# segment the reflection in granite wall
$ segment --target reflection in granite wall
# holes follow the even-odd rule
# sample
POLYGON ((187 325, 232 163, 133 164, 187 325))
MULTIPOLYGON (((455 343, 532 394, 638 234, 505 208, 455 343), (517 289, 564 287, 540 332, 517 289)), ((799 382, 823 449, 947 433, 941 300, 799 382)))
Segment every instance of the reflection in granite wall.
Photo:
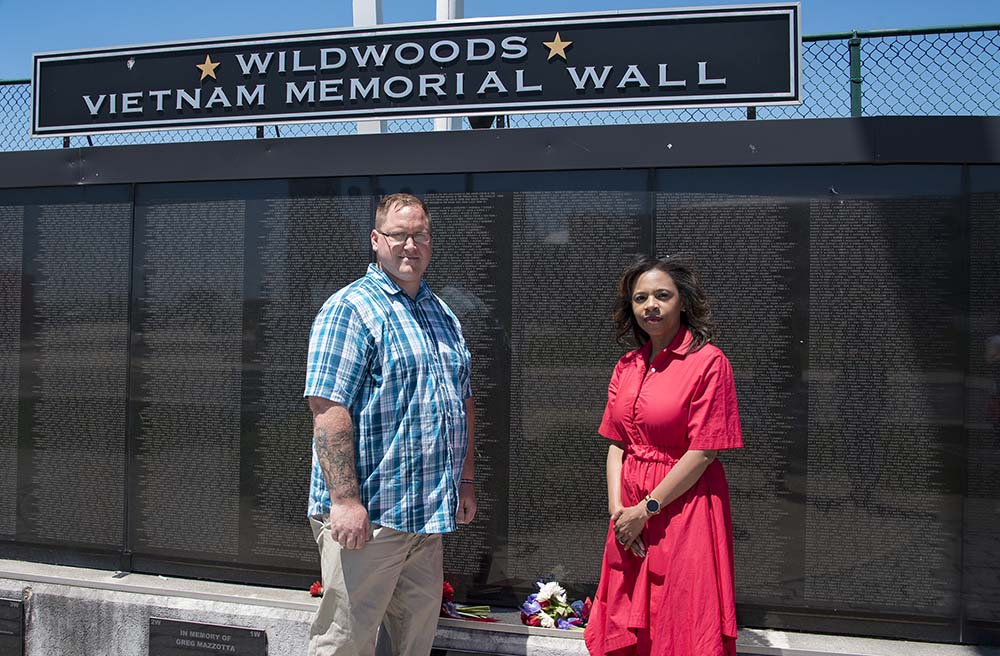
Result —
POLYGON ((302 393, 308 334, 315 313, 330 294, 363 274, 370 248, 367 236, 373 210, 372 197, 356 193, 350 196, 351 184, 300 183, 285 189, 260 189, 260 197, 248 203, 244 301, 243 439, 242 447, 244 504, 241 526, 241 561, 261 566, 318 570, 318 555, 308 523, 304 520, 311 463, 311 419, 302 393))
POLYGON ((786 605, 802 602, 802 542, 796 534, 803 521, 804 475, 796 464, 803 459, 806 408, 804 394, 802 363, 808 306, 802 302, 807 266, 807 208, 801 200, 778 197, 683 191, 687 181, 668 172, 660 172, 660 192, 656 198, 656 254, 685 254, 696 260, 720 332, 717 342, 733 365, 744 435, 744 450, 720 454, 729 480, 733 511, 738 600, 786 605))
POLYGON ((971 620, 1000 623, 1000 466, 1000 303, 1000 167, 977 167, 972 170, 969 235, 969 307, 968 370, 965 393, 966 423, 968 440, 964 465, 967 473, 967 489, 964 518, 964 595, 966 611, 971 620))
POLYGON ((476 489, 478 509, 476 519, 444 540, 448 579, 464 599, 473 594, 496 598, 495 591, 507 584, 506 547, 507 519, 505 490, 510 474, 506 445, 509 433, 509 391, 504 382, 509 379, 510 343, 510 282, 509 263, 499 253, 509 252, 510 231, 508 222, 504 220, 510 213, 511 195, 491 192, 433 193, 425 197, 432 218, 433 238, 433 257, 426 277, 435 293, 446 302, 462 323, 464 337, 473 356, 471 376, 476 408, 474 439, 476 456, 476 489))
POLYGON ((164 187, 155 187, 137 197, 136 224, 136 266, 134 287, 132 404, 135 447, 134 549, 141 553, 159 553, 218 560, 235 559, 239 556, 240 436, 242 345, 243 234, 246 201, 239 198, 206 198, 181 188, 176 196, 164 187))
POLYGON ((128 187, 108 187, 82 191, 58 190, 26 194, 24 199, 20 337, 21 359, 19 430, 17 536, 19 541, 109 549, 119 548, 123 542, 128 328, 128 300, 131 205, 128 187), (73 518, 72 528, 54 518, 60 516, 73 518))
POLYGON ((181 557, 207 562, 235 562, 265 570, 318 571, 318 556, 305 514, 311 459, 311 418, 301 394, 309 329, 316 312, 329 295, 364 273, 370 247, 367 242, 373 206, 366 184, 346 180, 255 183, 234 185, 157 185, 140 189, 137 213, 137 255, 144 265, 137 269, 133 390, 135 440, 137 444, 135 552, 144 557, 181 557), (161 500, 167 489, 191 490, 188 495, 161 500), (160 498, 158 513, 149 512, 160 498))
POLYGON ((555 577, 578 593, 596 587, 608 524, 606 486, 603 474, 608 442, 595 433, 607 400, 607 382, 623 349, 616 343, 609 318, 617 277, 634 256, 645 249, 641 238, 649 221, 648 195, 640 192, 598 191, 553 192, 535 191, 514 194, 511 221, 513 232, 510 406, 511 428, 508 446, 511 472, 508 484, 509 546, 508 563, 512 584, 528 591, 539 576, 555 577))
POLYGON ((957 616, 961 579, 961 534, 960 487, 954 459, 962 440, 962 348, 956 299, 963 295, 963 269, 954 265, 963 257, 958 196, 842 198, 813 202, 810 209, 809 434, 806 539, 806 602, 916 614, 957 616))
MULTIPOLYGON (((479 517, 446 541, 446 571, 469 599, 514 601, 528 592, 536 576, 555 575, 577 595, 595 587, 607 523, 604 475, 605 442, 596 433, 612 367, 624 349, 614 342, 609 312, 618 275, 636 252, 689 253, 698 260, 736 378, 747 448, 722 455, 732 487, 740 605, 796 612, 754 615, 774 627, 801 628, 809 616, 879 616, 865 631, 898 636, 885 617, 913 626, 959 627, 962 617, 1000 631, 1000 570, 995 563, 1000 526, 1000 324, 997 320, 1000 174, 991 167, 972 168, 967 199, 958 167, 882 167, 638 171, 623 188, 618 172, 550 173, 544 186, 511 174, 460 175, 426 198, 434 218, 434 259, 427 279, 463 321, 476 389, 479 517)), ((326 296, 362 274, 369 260, 375 180, 346 178, 136 186, 134 213, 127 188, 62 190, 63 197, 0 193, 0 253, 0 546, 46 544, 135 554, 153 572, 169 561, 172 572, 299 583, 319 571, 305 516, 312 424, 301 394, 308 326, 326 296), (82 529, 69 538, 42 521, 68 490, 84 490, 68 502, 82 529), (72 417, 72 432, 54 417, 72 417)))
POLYGON ((21 291, 21 265, 24 207, 19 204, 13 204, 8 195, 0 195, 0 263, 0 540, 13 540, 16 533, 17 493, 17 466, 21 291))

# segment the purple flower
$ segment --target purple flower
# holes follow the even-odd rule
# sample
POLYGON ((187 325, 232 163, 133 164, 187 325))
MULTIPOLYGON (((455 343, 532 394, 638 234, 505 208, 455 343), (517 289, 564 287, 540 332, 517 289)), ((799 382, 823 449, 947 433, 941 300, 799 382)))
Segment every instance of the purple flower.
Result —
POLYGON ((528 615, 533 615, 541 610, 541 606, 533 599, 534 595, 532 595, 521 605, 521 610, 528 615))
POLYGON ((568 621, 564 619, 559 619, 556 624, 558 629, 570 629, 573 625, 568 621))
POLYGON ((574 611, 577 615, 581 615, 583 608, 583 601, 577 600, 572 603, 571 606, 574 611))

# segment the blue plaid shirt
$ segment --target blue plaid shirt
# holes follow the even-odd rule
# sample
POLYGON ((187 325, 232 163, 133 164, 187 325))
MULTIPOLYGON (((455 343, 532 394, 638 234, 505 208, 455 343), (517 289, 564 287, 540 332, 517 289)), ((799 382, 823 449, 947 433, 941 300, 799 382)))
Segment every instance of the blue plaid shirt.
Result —
MULTIPOLYGON (((367 508, 371 523, 413 533, 441 533, 455 530, 459 486, 468 440, 464 402, 470 395, 470 356, 461 332, 460 322, 423 281, 416 299, 412 299, 387 275, 372 263, 365 276, 338 291, 326 301, 314 321, 310 335, 304 396, 322 397, 344 405, 351 412, 356 434, 356 465, 361 501, 367 508)), ((314 449, 308 515, 328 514, 331 498, 314 449)))

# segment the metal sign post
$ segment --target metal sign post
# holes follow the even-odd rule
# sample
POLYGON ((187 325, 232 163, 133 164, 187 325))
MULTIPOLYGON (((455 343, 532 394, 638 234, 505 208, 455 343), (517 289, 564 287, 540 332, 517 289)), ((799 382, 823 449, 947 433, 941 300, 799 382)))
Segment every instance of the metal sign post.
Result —
MULTIPOLYGON (((436 19, 439 21, 449 21, 457 19, 464 18, 464 0, 436 0, 436 19)), ((458 130, 462 129, 463 117, 439 117, 434 119, 434 130, 439 131, 458 130)))
MULTIPOLYGON (((355 27, 364 27, 381 25, 383 23, 382 0, 353 0, 353 23, 355 27)), ((356 127, 358 134, 375 134, 385 132, 386 121, 357 121, 356 127)))

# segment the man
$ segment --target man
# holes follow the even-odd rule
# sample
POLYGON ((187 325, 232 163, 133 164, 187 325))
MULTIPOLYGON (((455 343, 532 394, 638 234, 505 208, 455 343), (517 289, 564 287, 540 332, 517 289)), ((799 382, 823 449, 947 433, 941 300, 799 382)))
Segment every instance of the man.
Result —
POLYGON ((313 463, 309 508, 310 521, 320 551, 324 594, 311 628, 309 656, 372 656, 380 622, 391 640, 395 655, 428 656, 435 636, 442 591, 442 534, 472 521, 475 513, 473 434, 474 413, 470 387, 470 358, 457 318, 422 280, 432 252, 430 218, 423 202, 410 194, 394 194, 381 200, 370 237, 376 261, 361 278, 330 296, 317 315, 310 336, 305 393, 314 418, 313 463))

